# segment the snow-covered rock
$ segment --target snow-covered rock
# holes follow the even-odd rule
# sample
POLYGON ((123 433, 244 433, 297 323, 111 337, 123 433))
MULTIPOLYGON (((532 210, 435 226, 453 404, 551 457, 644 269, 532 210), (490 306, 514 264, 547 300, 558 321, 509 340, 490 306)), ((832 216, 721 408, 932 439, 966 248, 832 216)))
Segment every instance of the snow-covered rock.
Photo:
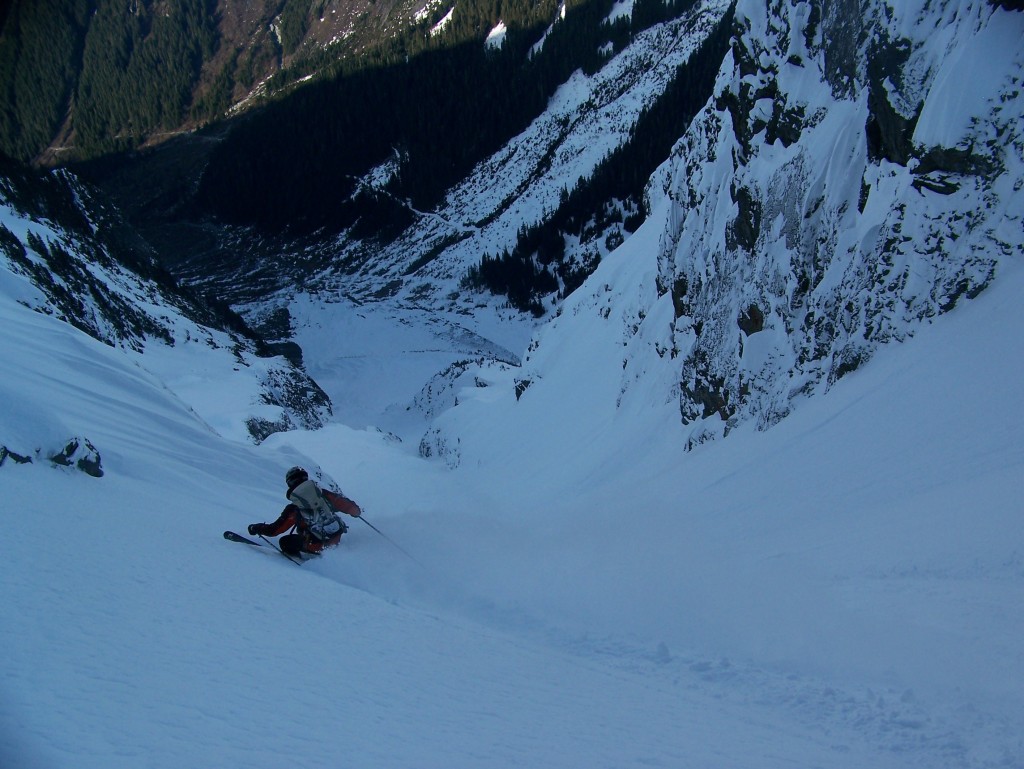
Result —
POLYGON ((827 388, 870 358, 880 343, 908 338, 918 326, 982 291, 998 272, 1001 260, 1021 256, 1024 171, 1024 98, 1022 94, 1024 15, 996 8, 983 0, 903 3, 826 4, 788 0, 739 2, 734 40, 711 101, 679 143, 652 196, 666 195, 672 203, 659 257, 659 290, 672 303, 674 320, 661 341, 679 361, 680 413, 695 438, 751 420, 766 428, 789 413, 799 398, 827 388))
MULTIPOLYGON (((209 404, 213 393, 220 392, 220 404, 202 415, 220 434, 259 441, 277 430, 321 427, 332 412, 328 396, 302 371, 283 358, 258 354, 258 340, 245 335, 244 324, 223 305, 200 299, 177 285, 155 262, 144 244, 121 222, 117 214, 91 195, 90 190, 66 172, 37 174, 7 163, 0 167, 0 291, 18 303, 61 320, 125 354, 143 368, 150 371, 187 403, 209 404), (248 376, 235 375, 242 369, 248 376)), ((47 440, 66 441, 72 434, 48 435, 47 440)), ((20 448, 40 450, 40 444, 20 448)))

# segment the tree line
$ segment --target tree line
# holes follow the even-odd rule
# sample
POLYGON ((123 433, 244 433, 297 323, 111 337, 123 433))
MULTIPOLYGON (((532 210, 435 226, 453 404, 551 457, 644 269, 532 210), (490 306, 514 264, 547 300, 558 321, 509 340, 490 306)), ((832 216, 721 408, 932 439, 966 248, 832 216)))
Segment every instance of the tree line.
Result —
POLYGON ((155 131, 176 129, 190 117, 194 91, 203 62, 214 54, 218 38, 214 0, 178 0, 161 4, 147 0, 13 0, 0 25, 0 152, 27 162, 47 148, 64 125, 74 129, 75 155, 82 157, 131 148, 155 131))
MULTIPOLYGON (((283 57, 295 57, 267 83, 271 94, 312 73, 330 80, 364 69, 394 66, 422 53, 479 39, 501 18, 509 25, 511 46, 518 47, 517 37, 534 35, 555 16, 559 0, 453 0, 458 10, 442 35, 430 35, 430 27, 439 19, 432 17, 405 28, 357 56, 342 57, 339 46, 299 48, 324 3, 320 0, 282 0, 268 12, 274 30, 264 29, 242 50, 220 51, 216 0, 10 0, 0 4, 0 152, 30 162, 49 146, 63 127, 74 130, 73 159, 84 159, 133 148, 152 134, 220 119, 240 92, 250 90, 266 72, 280 66, 283 57), (203 65, 219 52, 223 61, 200 82, 203 65)), ((585 6, 591 0, 569 0, 585 6)))
POLYGON ((91 4, 88 0, 15 0, 4 12, 0 10, 0 151, 14 158, 30 160, 48 146, 64 121, 71 105, 91 4))

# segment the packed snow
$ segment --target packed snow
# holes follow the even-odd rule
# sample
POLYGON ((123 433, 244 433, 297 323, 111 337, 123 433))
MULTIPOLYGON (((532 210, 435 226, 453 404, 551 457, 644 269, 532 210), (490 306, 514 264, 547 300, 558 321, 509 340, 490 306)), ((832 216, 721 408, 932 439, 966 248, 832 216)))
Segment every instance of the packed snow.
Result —
MULTIPOLYGON (((0 567, 6 594, 0 672, 0 750, 11 767, 305 766, 448 767, 1020 766, 1024 760, 1024 704, 1017 684, 1024 675, 1024 530, 1020 525, 1022 343, 1015 325, 1024 272, 1013 262, 986 293, 876 359, 766 433, 741 429, 728 439, 687 453, 656 370, 646 391, 619 402, 622 342, 615 319, 652 282, 659 222, 652 221, 614 255, 552 325, 532 382, 517 401, 510 367, 468 384, 446 416, 462 437, 459 468, 417 456, 416 446, 379 431, 336 423, 320 431, 277 434, 258 447, 219 434, 204 421, 200 391, 187 404, 137 359, 17 303, 25 279, 5 272, 2 283, 3 439, 36 440, 43 451, 73 434, 87 436, 103 456, 103 478, 37 461, 1 466, 9 547, 0 567), (356 520, 339 548, 299 567, 271 552, 222 541, 220 531, 275 517, 284 503, 282 471, 295 462, 323 469, 389 539, 356 520)), ((401 378, 406 359, 389 360, 389 376, 401 378)))

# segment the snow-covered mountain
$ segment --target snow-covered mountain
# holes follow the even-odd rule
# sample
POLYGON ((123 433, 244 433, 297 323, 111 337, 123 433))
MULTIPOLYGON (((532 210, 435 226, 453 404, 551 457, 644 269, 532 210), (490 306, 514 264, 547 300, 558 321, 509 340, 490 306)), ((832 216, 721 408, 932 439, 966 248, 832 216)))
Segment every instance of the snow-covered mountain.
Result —
MULTIPOLYGON (((738 6, 736 37, 712 97, 647 191, 662 232, 654 283, 629 288, 592 280, 566 309, 587 302, 619 317, 623 342, 619 400, 637 383, 646 393, 654 368, 662 372, 665 396, 675 399, 692 445, 716 437, 749 420, 766 429, 785 417, 801 401, 868 361, 880 344, 907 339, 922 324, 984 290, 1008 260, 1019 258, 1024 247, 1024 137, 1021 133, 1024 16, 979 3, 953 3, 822 10, 806 3, 738 6)), ((545 328, 524 360, 523 380, 542 378, 545 337, 558 335, 545 328)))
MULTIPOLYGON (((273 432, 286 429, 317 429, 331 417, 331 402, 315 382, 285 358, 272 356, 230 309, 211 298, 202 299, 177 285, 173 278, 156 264, 151 253, 117 214, 92 196, 90 190, 64 171, 41 175, 9 165, 4 165, 0 179, 0 265, 8 298, 40 313, 52 315, 136 361, 187 403, 191 393, 202 392, 204 403, 215 389, 223 392, 221 403, 203 415, 223 435, 247 434, 258 441, 273 432)), ((5 435, 2 441, 5 450, 27 457, 42 450, 45 444, 72 439, 74 435, 5 435)))
MULTIPOLYGON (((224 226, 207 195, 195 202, 196 190, 211 187, 231 199, 239 174, 246 172, 246 186, 261 189, 260 197, 285 206, 291 198, 309 202, 310 175, 293 170, 307 160, 300 150, 312 143, 328 165, 339 142, 349 152, 362 152, 357 136, 325 134, 330 119, 320 119, 318 105, 333 106, 345 92, 329 91, 304 98, 301 105, 308 113, 289 134, 268 136, 259 159, 235 151, 249 134, 246 121, 164 146, 161 150, 125 158, 109 167, 89 167, 88 172, 121 201, 132 219, 154 235, 163 256, 178 276, 230 298, 236 304, 265 303, 271 290, 300 288, 346 295, 361 302, 397 295, 421 306, 450 306, 462 280, 485 254, 495 256, 515 248, 522 231, 551 220, 570 190, 586 181, 633 137, 636 125, 677 79, 679 68, 693 58, 720 24, 728 28, 728 3, 712 0, 683 4, 689 11, 631 33, 614 56, 609 42, 605 63, 589 75, 578 69, 556 88, 536 81, 533 88, 554 93, 524 129, 453 184, 429 211, 414 203, 400 179, 410 161, 397 136, 391 152, 365 174, 333 167, 315 180, 317 206, 339 212, 355 200, 377 199, 368 222, 346 222, 334 236, 318 232, 304 236, 245 226, 224 226), (292 159, 282 169, 272 163, 277 155, 292 159), (225 154, 231 160, 212 164, 209 155, 225 154)), ((637 216, 636 201, 605 197, 599 202, 612 212, 566 240, 564 262, 581 271, 589 270, 627 234, 624 216, 637 216)), ((392 77, 418 85, 428 75, 441 81, 434 89, 445 92, 448 71, 419 73, 414 60, 392 77)), ((441 114, 436 121, 459 135, 441 141, 466 142, 472 137, 472 121, 441 114)), ((568 49, 564 34, 559 40, 546 38, 533 49, 574 61, 581 55, 568 49)), ((408 94, 397 94, 395 112, 431 109, 408 94)), ((526 82, 531 58, 540 54, 525 52, 513 71, 526 82)), ((631 3, 615 4, 607 19, 620 19, 631 3)), ((459 103, 452 106, 467 115, 488 106, 459 103)), ((429 150, 440 157, 457 154, 453 146, 443 145, 429 150)), ((551 29, 569 26, 563 9, 551 29)), ((642 178, 668 155, 669 142, 642 178)), ((358 123, 374 124, 373 114, 351 118, 358 123)), ((702 63, 713 72, 719 63, 713 58, 702 63)), ((473 308, 476 297, 469 297, 459 306, 473 308)), ((488 93, 466 95, 487 102, 488 93)))
POLYGON ((1021 257, 1024 176, 1021 90, 1024 77, 1024 15, 977 2, 818 4, 780 2, 740 4, 737 11, 737 35, 713 98, 678 146, 661 184, 670 201, 669 219, 660 249, 658 283, 664 301, 672 302, 672 329, 658 343, 680 362, 680 410, 696 441, 751 418, 766 428, 786 416, 798 401, 865 363, 881 343, 907 338, 917 326, 984 290, 1007 260, 1021 257))
MULTIPOLYGON (((1019 388, 1024 351, 1015 327, 1024 274, 1012 261, 985 292, 859 368, 765 433, 743 423, 726 439, 687 452, 677 408, 655 375, 615 407, 622 372, 608 363, 623 354, 621 315, 595 293, 573 299, 537 348, 544 375, 516 396, 514 369, 468 379, 440 421, 459 435, 460 465, 454 470, 379 432, 333 423, 320 430, 277 433, 258 445, 216 434, 202 416, 231 405, 217 390, 171 391, 147 364, 17 300, 38 295, 27 276, 2 271, 0 425, 6 437, 87 435, 103 456, 100 479, 48 461, 0 463, 6 553, 0 564, 5 606, 0 623, 0 752, 6 765, 36 769, 181 766, 550 767, 692 766, 959 767, 1021 766, 1024 707, 1017 682, 1024 673, 1019 479, 1024 466, 1019 388), (221 539, 219 531, 274 517, 284 503, 282 471, 295 462, 320 468, 362 504, 369 520, 402 549, 356 520, 338 549, 302 565, 221 539)), ((597 270, 606 299, 655 291, 659 227, 644 227, 597 270)), ((164 353, 187 373, 195 351, 181 344, 164 353)), ((414 371, 409 357, 390 360, 390 377, 414 371)), ((350 384, 353 399, 377 384, 368 377, 350 384)))
MULTIPOLYGON (((804 400, 869 360, 880 344, 906 339, 928 321, 985 289, 1005 262, 1021 255, 1024 181, 1021 84, 1024 55, 1018 43, 1024 16, 983 2, 832 8, 803 3, 738 6, 735 37, 712 96, 648 187, 648 207, 661 234, 654 281, 634 288, 591 279, 559 313, 587 302, 619 317, 622 345, 616 403, 637 383, 645 393, 656 370, 664 397, 675 401, 692 446, 749 422, 770 428, 804 400)), ((495 302, 465 289, 461 279, 482 254, 511 249, 518 231, 544 217, 558 196, 560 179, 575 180, 616 145, 615 130, 632 119, 622 103, 636 103, 654 51, 687 54, 724 10, 711 4, 667 25, 655 26, 593 77, 577 73, 538 121, 448 195, 445 205, 427 215, 357 272, 324 270, 310 282, 333 301, 331 313, 351 318, 429 311, 438 329, 463 329, 498 342, 512 354, 498 354, 499 366, 521 354, 533 323, 524 318, 494 326, 495 302), (619 92, 606 109, 591 109, 626 72, 643 73, 634 90, 619 92), (570 116, 570 129, 553 144, 543 140, 570 116), (374 279, 387 280, 386 299, 374 279)), ((332 328, 319 314, 321 302, 287 290, 249 313, 290 307, 320 320, 295 319, 296 339, 319 348, 317 327, 332 328)), ((516 377, 521 383, 543 379, 546 338, 561 346, 557 320, 544 324, 528 348, 516 377)), ((596 243, 566 242, 567 258, 583 261, 608 256, 601 236, 596 243)), ((460 440, 433 424, 423 448, 434 456, 460 440)), ((455 401, 436 381, 416 403, 432 395, 455 401)), ((487 353, 480 345, 464 349, 452 363, 487 353)), ((344 377, 361 376, 352 360, 344 377)), ((471 368, 448 368, 449 380, 460 374, 471 368)), ((321 370, 332 395, 331 373, 321 370)))
MULTIPOLYGON (((449 285, 460 280, 485 254, 495 255, 515 248, 519 233, 548 219, 558 207, 561 196, 594 174, 600 163, 628 141, 638 118, 664 91, 674 76, 708 37, 730 7, 726 0, 705 0, 681 17, 657 24, 642 33, 598 71, 589 76, 578 70, 555 92, 546 109, 528 128, 475 168, 465 180, 451 189, 435 212, 415 212, 417 220, 394 241, 381 248, 376 242, 372 261, 363 259, 366 266, 344 285, 360 298, 379 291, 382 276, 394 280, 408 276, 400 292, 405 296, 430 298, 451 305, 449 285)), ((589 243, 567 242, 567 260, 579 263, 596 262, 611 250, 604 241, 622 239, 627 233, 621 225, 602 227, 589 243)), ((335 245, 335 259, 351 259, 350 248, 358 253, 368 246, 343 240, 335 245)), ((390 164, 371 176, 367 183, 382 187, 397 167, 390 164)))
POLYGON ((648 31, 592 75, 574 74, 538 119, 389 247, 353 270, 346 237, 318 248, 296 280, 237 306, 249 321, 301 346, 307 381, 282 359, 257 357, 242 336, 213 329, 224 321, 160 274, 82 186, 64 174, 4 183, 0 260, 0 479, 8 554, 1 562, 0 758, 22 767, 198 766, 535 767, 1024 767, 1024 572, 1019 480, 1024 464, 1021 339, 1015 328, 1024 281, 1023 15, 976 0, 850 4, 741 0, 735 9, 735 37, 710 99, 647 186, 647 221, 602 243, 599 264, 583 285, 539 320, 463 285, 464 272, 484 253, 503 248, 617 141, 610 136, 639 113, 661 53, 678 61, 727 9, 714 1, 648 31), (356 520, 339 549, 297 567, 273 553, 222 541, 220 531, 275 517, 283 504, 283 470, 299 462, 359 501, 378 533, 356 520), (274 369, 311 391, 314 421, 267 402, 263 383, 274 369), (250 436, 252 417, 302 428, 250 436))

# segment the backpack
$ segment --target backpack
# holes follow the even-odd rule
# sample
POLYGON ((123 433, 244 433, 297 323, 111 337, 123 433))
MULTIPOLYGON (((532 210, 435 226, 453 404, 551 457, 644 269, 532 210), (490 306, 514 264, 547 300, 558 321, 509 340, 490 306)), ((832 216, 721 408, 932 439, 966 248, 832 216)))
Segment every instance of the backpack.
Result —
POLYGON ((344 524, 315 482, 307 479, 289 492, 288 497, 297 507, 308 530, 318 539, 322 541, 329 539, 345 529, 344 524))

